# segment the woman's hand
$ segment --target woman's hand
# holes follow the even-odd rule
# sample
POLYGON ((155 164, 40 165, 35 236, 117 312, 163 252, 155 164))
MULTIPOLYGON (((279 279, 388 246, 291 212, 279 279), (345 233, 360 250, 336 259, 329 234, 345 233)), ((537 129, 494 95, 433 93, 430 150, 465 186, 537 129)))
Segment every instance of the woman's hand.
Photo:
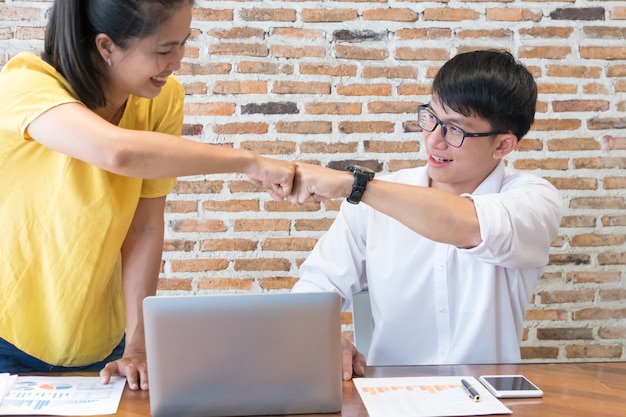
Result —
POLYGON ((275 200, 283 200, 290 195, 293 189, 293 185, 296 171, 296 167, 295 163, 288 161, 283 161, 255 155, 254 162, 246 172, 251 182, 266 189, 270 195, 275 200))
POLYGON ((146 356, 145 353, 125 353, 123 357, 117 360, 107 363, 104 368, 100 371, 101 382, 105 385, 109 383, 112 376, 121 376, 126 377, 128 386, 132 390, 148 390, 149 388, 146 356))

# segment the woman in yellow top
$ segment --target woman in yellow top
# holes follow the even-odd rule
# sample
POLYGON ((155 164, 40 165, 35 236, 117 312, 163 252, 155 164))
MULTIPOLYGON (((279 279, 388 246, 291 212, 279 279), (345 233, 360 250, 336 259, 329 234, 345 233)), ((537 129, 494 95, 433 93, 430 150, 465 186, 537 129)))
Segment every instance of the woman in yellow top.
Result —
POLYGON ((243 150, 208 145, 181 138, 184 91, 171 73, 179 68, 192 19, 193 0, 56 0, 51 11, 45 39, 45 50, 41 57, 28 53, 17 54, 0 72, 0 289, 0 372, 37 372, 79 370, 100 370, 104 384, 115 374, 126 376, 130 389, 148 389, 142 315, 142 298, 155 293, 162 252, 165 196, 171 191, 178 176, 220 173, 244 173, 254 183, 265 187, 273 198, 282 199, 290 193, 296 166, 289 162, 264 158, 243 150))

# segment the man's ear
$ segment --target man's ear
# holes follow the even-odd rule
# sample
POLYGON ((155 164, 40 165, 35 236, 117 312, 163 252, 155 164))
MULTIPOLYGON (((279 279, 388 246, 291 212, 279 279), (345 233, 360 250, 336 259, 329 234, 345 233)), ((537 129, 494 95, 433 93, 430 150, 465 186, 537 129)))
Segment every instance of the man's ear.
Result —
POLYGON ((99 33, 95 39, 96 48, 97 48, 103 60, 106 62, 110 60, 115 45, 112 39, 107 35, 103 33, 99 33))
POLYGON ((499 134, 495 139, 496 143, 493 153, 493 158, 499 160, 503 158, 508 154, 514 150, 518 142, 517 138, 514 134, 510 133, 503 134, 499 134))

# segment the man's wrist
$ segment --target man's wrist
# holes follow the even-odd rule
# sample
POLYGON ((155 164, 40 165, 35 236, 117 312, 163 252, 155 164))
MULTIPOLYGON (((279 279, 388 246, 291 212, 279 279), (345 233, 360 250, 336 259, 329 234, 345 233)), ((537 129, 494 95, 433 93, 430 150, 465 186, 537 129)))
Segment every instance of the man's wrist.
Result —
POLYGON ((358 204, 361 200, 362 197, 365 192, 368 182, 374 178, 375 173, 370 169, 357 165, 352 165, 346 168, 353 174, 354 180, 352 185, 352 189, 347 199, 348 202, 354 204, 358 204))

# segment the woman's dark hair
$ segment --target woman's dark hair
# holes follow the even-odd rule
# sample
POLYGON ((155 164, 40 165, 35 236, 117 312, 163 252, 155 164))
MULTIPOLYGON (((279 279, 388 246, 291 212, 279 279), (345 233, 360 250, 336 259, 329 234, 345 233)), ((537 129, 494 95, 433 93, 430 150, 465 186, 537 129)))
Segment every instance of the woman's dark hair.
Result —
POLYGON ((537 86, 530 72, 508 52, 504 51, 487 50, 464 53, 457 55, 444 64, 435 77, 433 84, 433 95, 436 95, 442 105, 468 117, 478 117, 489 122, 492 130, 499 130, 511 132, 520 140, 529 130, 534 120, 537 97, 537 86))
POLYGON ((95 39, 100 32, 109 36, 115 44, 122 48, 127 48, 136 40, 153 34, 171 15, 172 10, 176 9, 186 2, 193 4, 193 0, 55 0, 49 16, 42 58, 65 77, 81 101, 90 109, 104 106, 106 102, 101 82, 106 64, 96 48, 95 39))

